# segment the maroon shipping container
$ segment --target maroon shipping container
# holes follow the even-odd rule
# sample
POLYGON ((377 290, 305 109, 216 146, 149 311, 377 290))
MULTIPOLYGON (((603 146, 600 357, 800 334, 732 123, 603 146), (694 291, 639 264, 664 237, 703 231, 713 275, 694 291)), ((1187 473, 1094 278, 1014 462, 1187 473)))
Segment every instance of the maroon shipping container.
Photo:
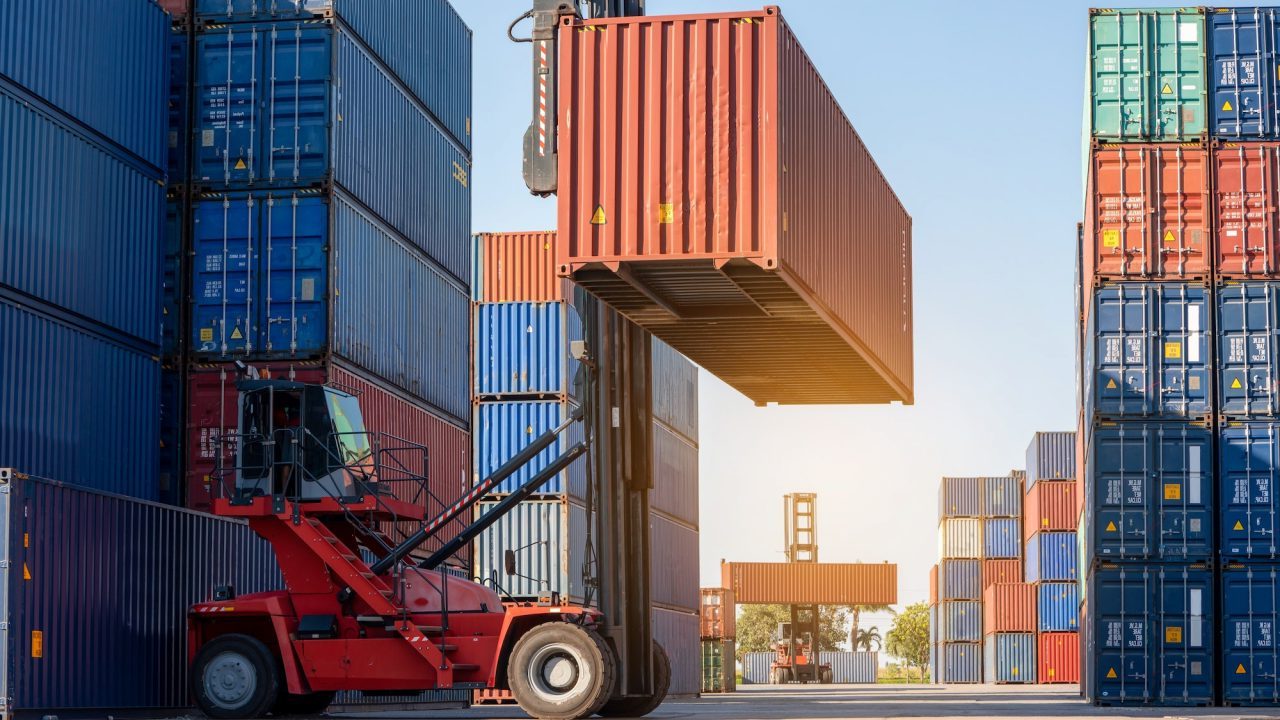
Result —
POLYGON ((1023 524, 1023 541, 1028 541, 1036 532, 1047 531, 1073 531, 1077 529, 1079 515, 1077 491, 1077 483, 1073 481, 1042 481, 1033 484, 1025 496, 1023 524))
MULTIPOLYGON (((424 507, 435 513, 465 493, 470 473, 470 436, 466 431, 442 419, 423 406, 341 365, 317 363, 267 363, 254 365, 261 376, 311 383, 325 383, 358 396, 368 431, 387 434, 428 448, 430 491, 435 497, 423 500, 424 507)), ((219 490, 210 486, 219 445, 215 440, 219 432, 232 433, 236 432, 238 393, 235 388, 235 368, 230 363, 194 367, 189 374, 187 389, 188 416, 187 429, 186 505, 193 510, 209 510, 211 494, 219 490)), ((423 473, 422 458, 418 452, 403 451, 393 453, 410 473, 423 473)), ((392 482, 398 496, 410 500, 419 489, 416 483, 392 482)))
POLYGON ((1221 277, 1236 279, 1274 279, 1280 276, 1280 160, 1280 143, 1228 143, 1213 149, 1213 164, 1217 271, 1221 277))
POLYGON ((1078 632, 1045 632, 1038 635, 1038 681, 1042 684, 1078 683, 1080 679, 1080 645, 1078 632))
POLYGON ((1037 628, 1037 586, 1030 583, 1016 582, 1014 583, 995 583, 986 587, 983 596, 983 635, 1001 632, 1035 632, 1037 628))
POLYGON ((913 401, 911 219, 776 7, 751 12, 593 20, 567 19, 560 29, 558 225, 557 269, 758 403, 884 403, 913 401))
POLYGON ((998 583, 1015 583, 1023 581, 1023 574, 1022 559, 989 559, 982 561, 982 586, 984 590, 989 586, 998 583))
POLYGON ((1201 144, 1133 144, 1101 145, 1093 149, 1085 227, 1084 254, 1086 288, 1098 279, 1157 280, 1185 281, 1210 277, 1210 241, 1208 153, 1201 144))

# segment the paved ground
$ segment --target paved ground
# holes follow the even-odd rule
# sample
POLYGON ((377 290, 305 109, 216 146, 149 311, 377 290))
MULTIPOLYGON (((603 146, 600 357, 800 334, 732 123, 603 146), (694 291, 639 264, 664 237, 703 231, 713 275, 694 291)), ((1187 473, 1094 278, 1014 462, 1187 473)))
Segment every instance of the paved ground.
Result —
MULTIPOLYGON (((830 686, 818 688, 751 686, 735 694, 684 700, 670 700, 649 717, 655 720, 682 718, 719 718, 739 720, 793 720, 897 718, 1160 718, 1280 718, 1278 710, 1166 708, 1094 708, 1079 701, 1074 686, 950 686, 869 686, 830 686)), ((411 713, 378 713, 358 716, 369 718, 418 718, 422 720, 491 720, 527 717, 516 708, 487 706, 461 711, 442 711, 411 713)))

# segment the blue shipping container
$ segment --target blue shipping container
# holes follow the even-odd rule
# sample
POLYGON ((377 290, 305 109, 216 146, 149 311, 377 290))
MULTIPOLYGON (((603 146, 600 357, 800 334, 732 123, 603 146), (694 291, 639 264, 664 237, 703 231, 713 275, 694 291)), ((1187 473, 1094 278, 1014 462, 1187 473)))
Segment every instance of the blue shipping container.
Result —
MULTIPOLYGON (((164 228, 165 188, 109 149, 5 92, 0 88, 0 194, 0 284, 130 336, 130 342, 139 350, 153 352, 160 339, 158 322, 161 240, 164 228)), ((27 2, 0 3, 0 18, 14 7, 27 2)), ((41 15, 58 15, 62 12, 50 10, 41 15)))
POLYGON ((1180 422, 1122 422, 1094 427, 1087 463, 1091 537, 1086 539, 1092 555, 1113 559, 1155 559, 1192 561, 1209 559, 1213 554, 1215 517, 1214 500, 1213 436, 1207 428, 1180 422))
POLYGON ((1277 115, 1277 42, 1280 38, 1275 8, 1251 7, 1247 8, 1213 8, 1207 12, 1209 68, 1211 86, 1212 124, 1214 136, 1229 139, 1274 139, 1280 131, 1280 119, 1277 115))
POLYGON ((472 33, 447 0, 416 0, 395 5, 394 11, 366 0, 196 0, 194 9, 198 19, 207 23, 335 17, 355 34, 394 75, 409 88, 413 95, 461 145, 470 150, 472 90, 472 33))
MULTIPOLYGON (((0 469, 0 518, 4 573, 0 601, 6 623, 4 669, 0 674, 0 696, 10 700, 4 712, 40 714, 188 708, 186 614, 191 604, 210 599, 215 585, 232 585, 240 595, 282 587, 271 548, 244 523, 43 480, 16 476, 0 469), (38 635, 43 650, 37 657, 29 643, 38 635)), ((77 483, 107 485, 91 478, 111 467, 105 461, 83 471, 77 483)))
POLYGON ((945 684, 978 684, 983 682, 983 671, 982 646, 980 642, 950 643, 943 642, 938 645, 937 651, 939 667, 934 681, 945 684))
POLYGON ((1026 491, 1039 480, 1077 480, 1076 457, 1076 432, 1036 432, 1026 451, 1026 491))
POLYGON ((196 135, 193 162, 194 182, 207 188, 294 187, 332 181, 439 263, 464 286, 469 276, 470 218, 469 160, 349 32, 329 23, 287 22, 217 26, 196 34, 196 135))
POLYGON ((1222 700, 1233 705, 1280 705, 1280 682, 1276 631, 1280 623, 1280 566, 1272 564, 1250 564, 1230 563, 1223 568, 1220 577, 1222 592, 1223 683, 1222 700))
MULTIPOLYGON (((582 339, 582 322, 577 310, 565 302, 532 303, 528 302, 509 303, 480 303, 475 308, 475 341, 474 345, 476 396, 508 396, 529 395, 552 396, 574 396, 574 388, 579 362, 570 357, 570 342, 582 339)), ((659 381, 655 372, 654 383, 659 381)))
POLYGON ((1267 282, 1227 284, 1218 290, 1219 364, 1219 379, 1221 390, 1221 413, 1230 416, 1274 417, 1280 415, 1280 390, 1277 386, 1276 369, 1280 360, 1277 354, 1276 335, 1280 320, 1280 284, 1267 282))
POLYGON ((983 511, 984 516, 989 517, 1020 518, 1022 514, 1022 483, 1023 477, 1021 473, 1015 475, 984 478, 984 488, 983 511))
POLYGON ((939 641, 944 642, 977 642, 981 640, 983 632, 982 615, 982 603, 977 601, 943 601, 938 603, 939 641))
POLYGON ((1280 529, 1275 484, 1280 468, 1280 424, 1268 422, 1226 423, 1219 431, 1220 516, 1222 543, 1219 551, 1224 557, 1266 559, 1279 558, 1276 534, 1280 529))
POLYGON ((1079 629, 1079 583, 1071 583, 1041 582, 1037 588, 1037 627, 1040 632, 1075 631, 1079 629))
POLYGON ((984 559, 1012 558, 1022 557, 1022 522, 1020 518, 993 518, 984 520, 983 534, 984 550, 984 559))
POLYGON ((194 203, 191 348, 198 357, 211 360, 244 359, 304 359, 336 354, 466 424, 470 417, 469 370, 469 301, 465 290, 391 230, 341 192, 299 191, 259 191, 205 196, 194 203))
POLYGON ((983 656, 985 669, 984 674, 984 682, 991 684, 1032 684, 1036 682, 1036 637, 1034 633, 1000 633, 987 635, 984 642, 983 656))
POLYGON ((0 297, 0 388, 4 388, 0 428, 0 457, 6 465, 27 473, 61 478, 70 483, 150 500, 158 499, 157 473, 160 366, 155 357, 63 321, 50 309, 19 305, 0 297))
POLYGON ((983 592, 981 560, 965 559, 940 559, 938 565, 938 591, 940 600, 970 600, 981 601, 983 592))
MULTIPOLYGON (((165 141, 169 16, 154 3, 131 0, 102 0, 87 7, 77 3, 51 3, 46 0, 5 0, 0 3, 0 28, 7 28, 0 46, 0 86, 20 87, 35 101, 63 115, 63 119, 128 153, 147 165, 146 173, 151 179, 160 179, 166 158, 165 141)), ((88 180, 78 177, 76 200, 86 200, 96 194, 82 189, 95 186, 88 180)), ((47 151, 42 161, 49 162, 60 157, 47 151)), ((62 167, 74 167, 64 159, 62 167)))
POLYGON ((696 527, 699 521, 699 469, 699 448, 655 420, 653 424, 653 462, 654 486, 650 493, 650 505, 652 510, 666 514, 696 527))
POLYGON ((1086 668, 1092 701, 1104 705, 1153 704, 1178 706, 1211 704, 1214 696, 1214 584, 1212 571, 1197 565, 1106 564, 1094 570, 1088 584, 1089 636, 1083 656, 1090 659, 1086 668))
POLYGON ((169 31, 169 62, 167 116, 167 152, 165 169, 169 186, 188 183, 189 177, 189 168, 191 113, 191 37, 188 25, 172 25, 169 31))
MULTIPOLYGON (((563 423, 571 411, 571 404, 559 401, 503 401, 477 404, 473 430, 475 475, 474 482, 478 483, 487 478, 539 436, 563 423)), ((574 423, 557 441, 501 483, 493 492, 500 494, 513 492, 556 459, 563 451, 583 439, 583 423, 574 423)), ((586 458, 579 458, 564 471, 536 491, 543 494, 567 494, 579 498, 584 497, 586 486, 586 458)))
POLYGON ((1094 291, 1094 305, 1087 334, 1085 368, 1087 414, 1109 417, 1197 417, 1209 414, 1212 402, 1210 328, 1211 292, 1201 285, 1174 283, 1123 283, 1103 286, 1094 291))
POLYGON ((651 346, 652 408, 653 417, 696 445, 698 441, 698 367, 673 348, 657 338, 653 338, 651 346))
POLYGON ((1054 581, 1076 581, 1077 577, 1078 557, 1076 532, 1037 532, 1026 542, 1025 581, 1030 583, 1054 581))
POLYGON ((957 517, 980 517, 982 513, 983 495, 985 491, 984 479, 979 477, 944 477, 941 481, 939 491, 939 520, 957 517))
POLYGON ((182 268, 185 251, 184 237, 189 218, 187 202, 179 195, 172 195, 167 198, 165 206, 165 217, 160 278, 160 312, 159 323, 160 355, 167 360, 177 358, 184 349, 186 339, 182 327, 187 305, 186 279, 182 268))

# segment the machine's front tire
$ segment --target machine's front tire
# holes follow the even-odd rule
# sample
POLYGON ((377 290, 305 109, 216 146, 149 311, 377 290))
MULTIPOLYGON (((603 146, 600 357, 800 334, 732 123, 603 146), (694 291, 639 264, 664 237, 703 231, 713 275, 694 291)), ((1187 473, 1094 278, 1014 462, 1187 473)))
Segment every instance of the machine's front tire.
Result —
POLYGON ((660 643, 654 640, 652 646, 654 689, 653 695, 648 697, 631 697, 610 699, 596 712, 603 717, 618 717, 637 718, 645 716, 658 708, 665 699, 669 691, 671 679, 671 667, 669 657, 660 643))
POLYGON ((228 634, 216 638, 203 646, 196 656, 191 672, 192 696, 198 708, 207 716, 219 720, 235 720, 263 717, 275 706, 280 692, 278 663, 268 647, 256 638, 241 634, 228 634))
POLYGON ((792 682, 793 676, 792 670, 786 667, 777 669, 777 684, 788 684, 792 682))
POLYGON ((608 700, 615 684, 615 661, 612 652, 596 632, 566 622, 549 622, 535 627, 524 634, 515 644, 508 663, 508 684, 517 702, 530 715, 541 720, 574 720, 592 715, 608 700))
POLYGON ((332 703, 336 694, 332 691, 324 691, 301 695, 294 695, 281 693, 273 711, 273 715, 317 715, 323 713, 332 703))

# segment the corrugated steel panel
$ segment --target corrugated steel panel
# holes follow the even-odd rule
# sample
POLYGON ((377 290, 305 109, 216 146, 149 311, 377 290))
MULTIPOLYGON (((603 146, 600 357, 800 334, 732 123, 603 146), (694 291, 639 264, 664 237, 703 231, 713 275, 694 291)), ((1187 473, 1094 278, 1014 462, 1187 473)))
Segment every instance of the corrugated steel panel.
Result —
POLYGON ((1009 475, 1011 476, 983 478, 984 489, 982 514, 986 517, 999 517, 1016 518, 1022 516, 1022 475, 1009 475))
POLYGON ((1038 609, 1037 629, 1042 632, 1078 631, 1080 588, 1078 583, 1069 582, 1065 583, 1044 582, 1037 585, 1036 601, 1038 609))
POLYGON ((1220 385, 1220 412, 1231 417, 1280 417, 1280 391, 1277 387, 1274 368, 1280 363, 1280 350, 1277 346, 1276 333, 1280 325, 1280 283, 1225 283, 1218 291, 1217 313, 1218 329, 1218 381, 1220 385))
POLYGON ((697 530, 655 514, 650 515, 650 598, 654 605, 697 613, 700 606, 699 565, 699 534, 697 530))
POLYGON ((978 642, 966 642, 964 643, 939 643, 938 647, 939 669, 937 681, 943 684, 977 684, 983 682, 983 672, 982 645, 978 642))
POLYGON ((700 639, 732 639, 736 637, 736 605, 732 591, 722 588, 700 588, 700 639))
POLYGON ((1115 704, 1210 705, 1214 699, 1215 591, 1212 571, 1196 565, 1125 565, 1104 565, 1094 570, 1089 583, 1089 656, 1092 660, 1088 684, 1095 703, 1115 704))
POLYGON ((1188 560, 1208 559, 1213 555, 1215 515, 1214 504, 1213 432, 1201 426, 1175 422, 1126 422, 1094 427, 1087 469, 1092 490, 1090 499, 1091 535, 1088 539, 1093 554, 1106 558, 1188 560))
POLYGON ((159 406, 157 414, 157 422, 159 430, 157 468, 157 498, 161 503, 183 506, 184 480, 182 472, 185 450, 184 439, 186 403, 186 379, 184 371, 172 365, 162 363, 159 384, 159 406))
POLYGON ((939 601, 938 606, 938 621, 939 627, 938 638, 940 642, 976 642, 982 640, 983 630, 983 604, 979 601, 939 601))
POLYGON ((820 651, 818 658, 820 664, 829 664, 832 669, 832 682, 836 684, 873 684, 877 682, 878 676, 878 652, 850 652, 820 651))
POLYGON ((1023 574, 1022 561, 1018 559, 987 559, 982 561, 982 586, 984 591, 990 585, 997 583, 1014 583, 1023 581, 1023 574))
POLYGON ((1207 417, 1212 407, 1212 293, 1205 286, 1179 283, 1124 283, 1103 286, 1094 291, 1093 311, 1089 317, 1085 358, 1086 396, 1090 413, 1108 417, 1207 417))
POLYGON ((1041 532, 1032 536, 1026 545, 1025 568, 1025 581, 1030 582, 1057 581, 1073 581, 1077 580, 1078 551, 1075 532, 1041 532))
POLYGON ((699 519, 699 448, 656 421, 652 433, 654 486, 650 493, 650 505, 652 509, 674 517, 689 525, 697 527, 699 519))
POLYGON ((1178 140, 1202 136, 1207 130, 1205 67, 1204 12, 1197 8, 1147 8, 1115 10, 1091 10, 1089 38, 1089 85, 1086 114, 1094 137, 1129 141, 1178 140))
POLYGON ((933 605, 939 601, 939 564, 935 564, 931 566, 929 573, 929 587, 928 604, 933 605))
POLYGON ((761 11, 728 14, 587 20, 561 25, 559 209, 557 265, 584 287, 758 403, 912 402, 911 220, 779 12, 772 6, 761 11), (673 86, 689 92, 670 97, 673 86))
POLYGON ((1276 83, 1278 26, 1275 8, 1253 7, 1249 8, 1210 8, 1206 12, 1212 134, 1217 138, 1254 140, 1277 137, 1280 132, 1280 122, 1276 83))
POLYGON ((532 232, 484 233, 476 235, 473 243, 472 272, 473 298, 479 302, 556 302, 568 300, 565 281, 557 276, 555 264, 556 231, 536 231, 532 232))
MULTIPOLYGON (((474 456, 475 460, 473 484, 477 484, 490 476, 539 436, 563 423, 572 411, 571 406, 564 401, 511 401, 479 403, 476 407, 476 418, 473 426, 474 456)), ((550 446, 496 487, 494 493, 512 493, 554 461, 560 454, 583 438, 583 423, 574 423, 550 446)), ((579 498, 586 496, 586 460, 579 458, 557 476, 548 481, 538 492, 548 494, 566 493, 579 498)))
POLYGON ((1225 424, 1220 428, 1218 444, 1221 544, 1219 551, 1224 557, 1266 559, 1280 557, 1276 534, 1280 519, 1280 503, 1275 494, 1275 483, 1280 467, 1280 424, 1267 422, 1225 424))
POLYGON ((77 485, 153 500, 158 498, 157 474, 160 365, 153 356, 135 351, 114 340, 62 322, 52 310, 15 304, 0 296, 0 408, 0 456, 5 464, 34 474, 57 477, 77 485))
MULTIPOLYGON (((152 351, 159 342, 157 314, 161 244, 165 210, 163 186, 98 143, 3 91, 0 87, 0 174, 0 283, 131 336, 138 349, 152 351), (85 192, 86 188, 110 188, 106 191, 85 192)), ((16 0, 0 9, 0 17, 28 2, 16 0)), ((41 17, 69 15, 59 9, 35 13, 41 17)), ((25 25, 11 35, 25 35, 36 30, 25 25)))
POLYGON ((1280 568, 1274 564, 1247 565, 1232 562, 1223 568, 1220 575, 1222 606, 1221 622, 1223 643, 1221 664, 1223 669, 1222 700, 1233 705, 1280 705, 1280 686, 1277 682, 1275 666, 1277 652, 1274 631, 1280 621, 1280 568))
MULTIPOLYGON (((185 184, 189 176, 189 159, 191 148, 191 50, 192 46, 190 29, 185 22, 170 26, 167 37, 168 41, 167 132, 165 173, 170 186, 185 184)), ((168 0, 169 5, 185 5, 185 0, 168 0)))
MULTIPOLYGON (((0 85, 9 80, 90 130, 149 164, 152 176, 158 179, 165 162, 165 107, 169 17, 154 3, 125 0, 106 0, 93 6, 91 18, 77 5, 52 5, 42 0, 8 0, 0 5, 0 72, 0 85)), ((93 193, 75 193, 79 198, 93 193)))
POLYGON ((1080 636, 1078 632, 1039 633, 1037 650, 1038 662, 1038 676, 1040 684, 1067 684, 1081 682, 1081 662, 1082 658, 1080 636))
POLYGON ((1034 633, 1004 633, 987 635, 984 642, 984 682, 991 684, 1034 684, 1036 680, 1036 637, 1034 633))
MULTIPOLYGON (((472 566, 473 576, 480 583, 491 584, 496 580, 496 590, 506 598, 531 600, 555 591, 574 602, 584 602, 583 568, 586 539, 587 512, 583 507, 562 499, 528 501, 518 504, 479 536, 473 544, 472 566), (517 575, 505 575, 503 557, 506 550, 512 550, 516 557, 517 575)), ((477 504, 477 518, 495 506, 496 502, 484 501, 477 504)))
POLYGON ((897 600, 897 564, 887 563, 722 563, 722 586, 733 590, 737 603, 816 604, 852 605, 857 604, 895 604, 897 600))
POLYGON ((940 559, 937 568, 939 600, 982 600, 981 576, 981 560, 972 560, 940 559))
POLYGON ((1017 558, 1022 556, 1022 521, 1018 518, 994 518, 983 520, 983 558, 1017 558))
MULTIPOLYGON (((1280 271, 1280 240, 1276 235, 1280 227, 1276 206, 1279 197, 1275 178, 1280 170, 1280 145, 1273 143, 1226 143, 1214 148, 1212 155, 1215 225, 1216 269, 1220 277, 1236 279, 1275 279, 1280 271)), ((1264 68, 1264 72, 1271 72, 1273 68, 1264 68)))
POLYGON ((696 446, 698 442, 698 369, 692 362, 661 340, 654 338, 651 346, 652 386, 652 412, 655 419, 668 427, 696 446))
POLYGON ((1074 480, 1078 478, 1075 459, 1076 432, 1036 432, 1026 450, 1026 492, 1030 492, 1036 483, 1043 480, 1074 480))
POLYGON ((982 521, 977 518, 954 518, 941 521, 938 531, 938 558, 970 558, 977 559, 982 557, 982 521))
POLYGON ((469 150, 471 141, 472 73, 472 33, 447 0, 419 0, 396 7, 394 12, 363 0, 196 0, 194 9, 198 20, 205 23, 336 18, 353 31, 394 76, 410 90, 414 98, 447 130, 454 140, 469 150))
POLYGON ((160 288, 159 339, 161 357, 168 361, 175 361, 185 352, 187 339, 184 326, 189 300, 188 282, 182 267, 186 259, 189 216, 189 204, 175 193, 166 197, 164 224, 162 240, 162 259, 159 278, 160 288))
POLYGON ((984 634, 1018 632, 1034 633, 1037 628, 1037 586, 1027 583, 999 583, 988 586, 984 592, 982 609, 984 634))
POLYGON ((58 713, 176 709, 188 708, 186 613, 192 603, 210 599, 215 585, 232 585, 241 594, 278 588, 282 585, 271 548, 243 523, 43 480, 4 477, 6 492, 0 494, 0 519, 6 564, 3 591, 5 661, 0 698, 5 698, 3 712, 58 713), (42 649, 38 656, 31 644, 37 632, 42 649))
POLYGON ((985 491, 984 477, 943 477, 940 483, 939 492, 938 515, 939 519, 962 517, 981 517, 983 513, 983 495, 985 491))
POLYGON ((381 219, 439 263, 463 286, 467 282, 470 259, 470 162, 427 113, 416 104, 348 31, 325 22, 287 22, 209 26, 196 33, 196 145, 193 161, 193 182, 206 187, 293 186, 334 181, 381 219))
POLYGON ((775 652, 748 652, 743 655, 742 663, 743 669, 743 679, 745 684, 768 684, 770 679, 770 667, 776 656, 775 652))
POLYGON ((702 693, 726 693, 735 691, 734 652, 734 642, 722 640, 702 640, 700 646, 700 689, 702 693))
POLYGON ((483 303, 476 305, 474 330, 475 394, 479 396, 503 396, 520 395, 563 396, 576 394, 574 384, 579 362, 570 357, 570 342, 582 339, 582 320, 577 310, 565 302, 534 303, 513 302, 509 303, 483 303))
POLYGON ((466 424, 471 414, 469 386, 470 306, 465 289, 345 194, 304 191, 257 191, 206 195, 194 204, 191 341, 194 354, 203 359, 300 360, 338 354, 466 424))
POLYGON ((1079 518, 1077 482, 1072 481, 1042 481, 1030 487, 1025 497, 1025 509, 1022 534, 1024 541, 1037 531, 1065 531, 1075 529, 1079 518))
MULTIPOLYGON (((700 685, 701 671, 698 660, 700 642, 697 635, 698 617, 694 615, 658 608, 652 608, 652 637, 664 648, 671 663, 671 684, 668 692, 668 696, 685 696, 697 693, 700 685)), ((730 659, 730 668, 732 671, 732 659, 730 659)))

